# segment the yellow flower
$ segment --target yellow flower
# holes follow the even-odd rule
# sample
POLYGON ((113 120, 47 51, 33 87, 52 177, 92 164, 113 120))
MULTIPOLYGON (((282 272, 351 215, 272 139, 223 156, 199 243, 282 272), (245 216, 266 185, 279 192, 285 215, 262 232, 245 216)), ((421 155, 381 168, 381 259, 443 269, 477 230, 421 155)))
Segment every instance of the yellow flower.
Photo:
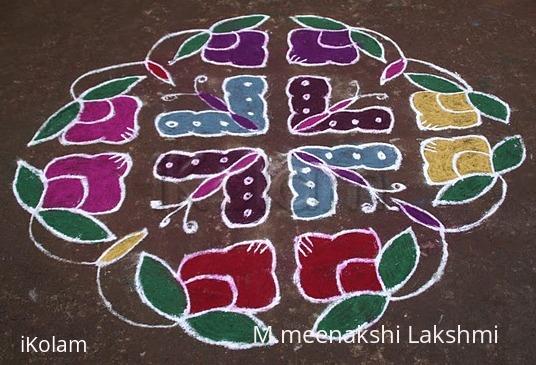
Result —
POLYGON ((481 118, 480 114, 472 104, 468 101, 467 94, 463 92, 450 94, 445 94, 428 91, 420 91, 412 94, 410 98, 410 103, 417 116, 417 123, 420 130, 428 130, 461 129, 481 125, 481 118))
POLYGON ((435 137, 426 140, 421 143, 421 152, 424 162, 424 174, 429 184, 443 184, 467 175, 478 173, 494 173, 491 160, 491 147, 486 137, 473 135, 469 136, 446 138, 435 137))

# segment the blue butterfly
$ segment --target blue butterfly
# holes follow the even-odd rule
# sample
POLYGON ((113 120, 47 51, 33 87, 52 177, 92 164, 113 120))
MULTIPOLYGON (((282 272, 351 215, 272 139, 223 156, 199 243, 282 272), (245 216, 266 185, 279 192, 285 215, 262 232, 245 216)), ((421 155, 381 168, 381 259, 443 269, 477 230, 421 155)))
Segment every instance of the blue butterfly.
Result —
POLYGON ((405 189, 404 185, 398 183, 392 184, 390 189, 379 189, 374 187, 354 169, 381 170, 397 170, 401 162, 401 152, 394 145, 383 143, 371 143, 359 145, 343 145, 332 147, 310 146, 298 148, 290 151, 288 158, 288 163, 290 172, 289 185, 293 193, 291 207, 294 218, 306 220, 316 219, 329 216, 335 213, 337 199, 337 183, 339 179, 365 189, 370 193, 371 203, 364 203, 361 208, 365 212, 374 212, 379 201, 390 209, 394 209, 382 200, 378 193, 391 192, 397 192, 405 189))
MULTIPOLYGON (((269 124, 265 96, 267 89, 267 83, 264 76, 256 76, 242 75, 226 78, 223 83, 222 87, 224 94, 223 99, 208 93, 198 91, 196 86, 196 95, 204 102, 214 110, 208 111, 196 111, 184 110, 168 112, 156 116, 155 124, 158 132, 162 137, 179 137, 192 135, 206 137, 229 135, 241 135, 248 136, 266 133, 269 124)), ((197 81, 204 76, 196 78, 197 81)))

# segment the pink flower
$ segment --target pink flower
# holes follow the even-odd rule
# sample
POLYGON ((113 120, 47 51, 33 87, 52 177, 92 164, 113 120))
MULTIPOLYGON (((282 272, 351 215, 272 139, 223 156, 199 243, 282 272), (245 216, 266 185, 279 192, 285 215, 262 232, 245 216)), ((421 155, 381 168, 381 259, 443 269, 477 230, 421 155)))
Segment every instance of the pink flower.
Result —
POLYGON ((99 142, 111 144, 120 144, 128 142, 137 137, 139 128, 137 118, 142 105, 140 99, 136 97, 126 95, 122 95, 108 99, 93 101, 83 101, 79 115, 74 120, 67 128, 61 138, 62 143, 67 144, 87 144, 99 142))
POLYGON ((369 229, 344 231, 336 235, 330 235, 318 233, 309 233, 298 236, 295 240, 295 253, 298 266, 295 276, 295 281, 303 296, 314 302, 323 302, 332 301, 348 293, 365 292, 381 292, 383 287, 378 274, 376 258, 380 251, 380 245, 378 237, 370 227, 369 229))
POLYGON ((251 241, 236 244, 223 249, 215 249, 199 252, 185 256, 178 269, 177 278, 185 287, 189 305, 189 313, 192 314, 218 308, 254 312, 264 311, 276 305, 279 301, 279 289, 277 279, 275 275, 275 249, 269 241, 251 241))
POLYGON ((44 172, 46 183, 46 188, 42 203, 42 208, 57 208, 78 209, 90 214, 102 214, 116 211, 122 205, 125 195, 124 177, 129 173, 132 163, 129 154, 111 153, 104 153, 96 155, 74 154, 54 159, 45 167, 44 172))

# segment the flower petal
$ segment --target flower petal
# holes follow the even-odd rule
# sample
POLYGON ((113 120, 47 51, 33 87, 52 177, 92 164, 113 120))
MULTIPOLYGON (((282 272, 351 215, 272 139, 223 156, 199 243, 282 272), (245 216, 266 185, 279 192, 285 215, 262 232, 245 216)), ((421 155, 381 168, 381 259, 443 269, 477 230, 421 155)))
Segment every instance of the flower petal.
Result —
MULTIPOLYGON (((229 276, 234 282, 237 292, 235 307, 257 311, 264 310, 276 304, 279 299, 279 290, 274 271, 275 267, 275 253, 272 244, 268 241, 252 241, 239 243, 223 249, 214 249, 200 252, 185 256, 179 268, 177 276, 180 281, 187 282, 197 277, 209 275, 222 275, 229 276)), ((210 307, 214 307, 217 303, 212 303, 210 307)))
POLYGON ((380 246, 376 233, 371 229, 346 231, 334 236, 318 233, 310 233, 297 237, 295 244, 296 257, 298 262, 298 270, 296 279, 304 296, 313 301, 328 301, 342 294, 337 282, 337 267, 343 262, 354 259, 367 259, 372 260, 377 256, 380 246))
POLYGON ((339 278, 342 291, 346 293, 351 293, 365 291, 373 291, 377 292, 382 290, 382 286, 379 280, 375 263, 373 262, 349 261, 342 264, 339 268, 339 278))
POLYGON ((121 204, 125 194, 125 188, 123 180, 124 176, 129 172, 132 163, 129 155, 116 153, 107 153, 96 155, 87 155, 81 154, 69 155, 57 158, 50 162, 45 169, 45 178, 50 179, 58 177, 72 177, 73 175, 83 177, 87 180, 88 188, 87 196, 83 203, 79 208, 86 212, 93 214, 97 214, 108 213, 117 209, 121 204))
POLYGON ((189 313, 192 314, 211 309, 226 307, 232 304, 234 297, 233 292, 229 284, 226 280, 215 278, 207 278, 195 279, 190 281, 185 284, 187 293, 189 299, 190 307, 189 313))
POLYGON ((85 189, 81 178, 77 177, 65 177, 63 178, 55 179, 47 182, 47 186, 42 205, 43 208, 77 208, 83 200, 85 195, 85 189))
POLYGON ((110 100, 113 113, 109 117, 91 122, 91 118, 96 118, 103 115, 105 106, 108 101, 88 102, 84 102, 84 109, 79 120, 75 121, 72 126, 67 129, 63 136, 63 141, 67 144, 82 144, 100 142, 114 144, 119 144, 128 142, 137 137, 139 128, 137 118, 138 113, 141 107, 141 102, 138 98, 130 96, 118 96, 110 100), (92 103, 87 106, 88 103, 92 103))

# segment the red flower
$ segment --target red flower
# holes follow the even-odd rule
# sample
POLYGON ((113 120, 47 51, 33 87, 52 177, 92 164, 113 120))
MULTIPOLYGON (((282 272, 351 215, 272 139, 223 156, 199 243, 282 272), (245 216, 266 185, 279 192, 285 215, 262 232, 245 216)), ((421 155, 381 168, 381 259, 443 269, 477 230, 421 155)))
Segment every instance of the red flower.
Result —
POLYGON ((178 269, 177 278, 185 287, 189 305, 189 313, 192 314, 218 308, 223 308, 241 311, 254 312, 264 311, 276 305, 279 301, 279 289, 277 279, 275 275, 275 249, 269 241, 250 241, 236 244, 223 249, 214 249, 195 253, 184 257, 178 269))
POLYGON ((295 254, 298 267, 295 276, 295 282, 304 297, 315 302, 325 302, 334 300, 348 293, 363 292, 381 292, 383 287, 378 274, 376 258, 381 250, 379 240, 375 232, 370 227, 369 229, 344 231, 332 236, 319 233, 307 233, 295 238, 295 254))

